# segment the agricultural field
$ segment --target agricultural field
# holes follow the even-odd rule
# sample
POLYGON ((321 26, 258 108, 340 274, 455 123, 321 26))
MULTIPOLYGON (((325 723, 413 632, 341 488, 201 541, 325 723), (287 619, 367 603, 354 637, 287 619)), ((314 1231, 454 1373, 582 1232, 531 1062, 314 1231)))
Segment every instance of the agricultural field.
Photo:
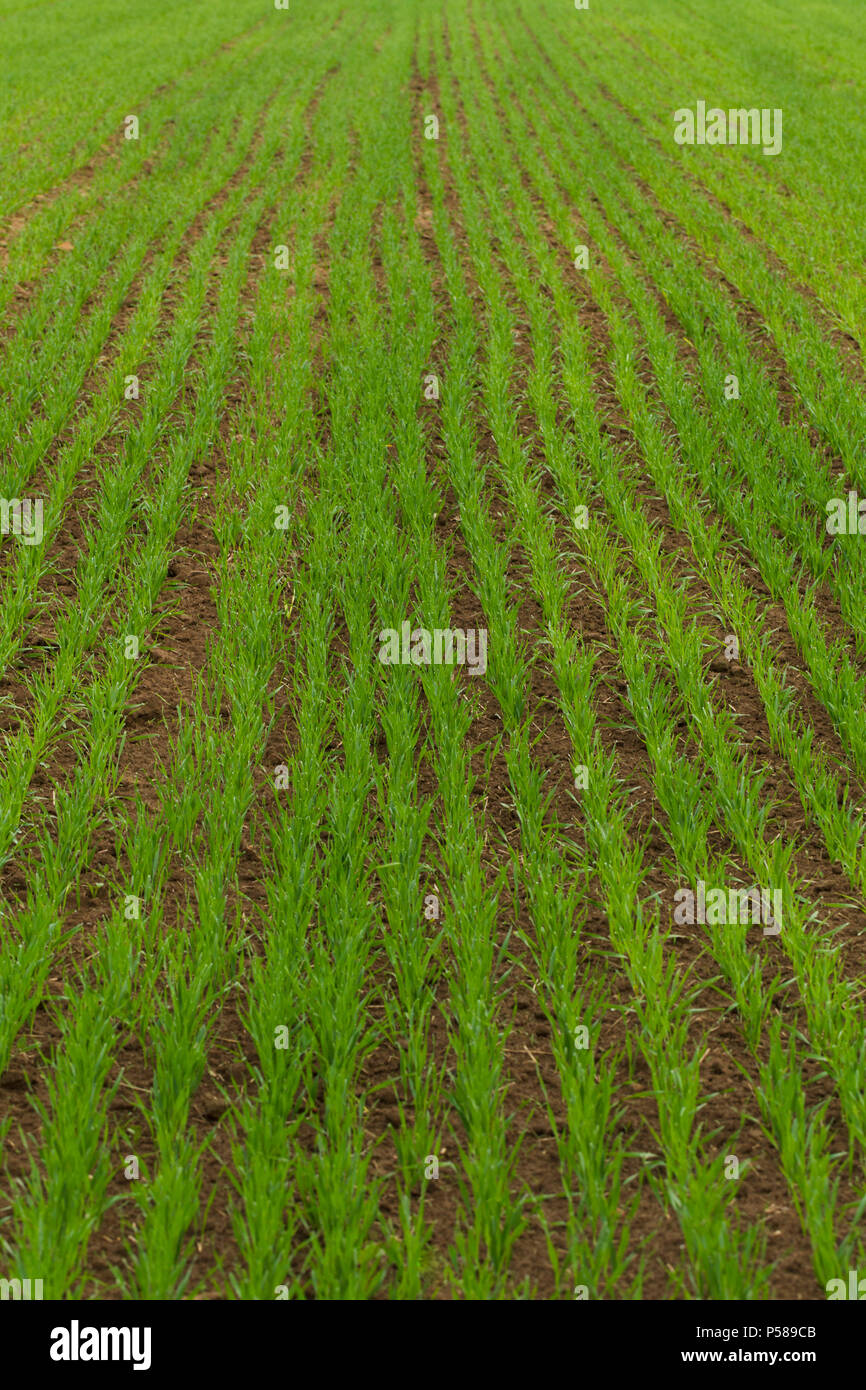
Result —
POLYGON ((866 8, 860 0, 352 0, 0 0, 0 1294, 70 1300, 815 1300, 866 1296, 866 136, 866 8))

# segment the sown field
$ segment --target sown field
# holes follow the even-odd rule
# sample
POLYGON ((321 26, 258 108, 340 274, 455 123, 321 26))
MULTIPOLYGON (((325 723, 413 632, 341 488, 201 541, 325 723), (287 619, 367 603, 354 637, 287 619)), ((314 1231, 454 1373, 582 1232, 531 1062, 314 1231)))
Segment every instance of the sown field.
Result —
POLYGON ((808 1299, 866 1266, 866 554, 858 500, 866 491, 866 9, 861 0, 591 0, 585 11, 564 0, 151 0, 0 0, 0 1279, 43 1280, 45 1299, 808 1299), (675 114, 705 106, 762 112, 761 142, 680 141, 675 114))

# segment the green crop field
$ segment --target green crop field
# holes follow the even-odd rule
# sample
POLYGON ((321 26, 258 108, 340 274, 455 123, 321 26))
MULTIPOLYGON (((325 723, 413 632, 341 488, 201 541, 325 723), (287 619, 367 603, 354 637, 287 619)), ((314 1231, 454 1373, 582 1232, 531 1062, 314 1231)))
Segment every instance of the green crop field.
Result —
POLYGON ((70 1300, 816 1300, 847 1298, 866 1266, 866 6, 857 0, 337 0, 0 0, 0 1294, 70 1300))

